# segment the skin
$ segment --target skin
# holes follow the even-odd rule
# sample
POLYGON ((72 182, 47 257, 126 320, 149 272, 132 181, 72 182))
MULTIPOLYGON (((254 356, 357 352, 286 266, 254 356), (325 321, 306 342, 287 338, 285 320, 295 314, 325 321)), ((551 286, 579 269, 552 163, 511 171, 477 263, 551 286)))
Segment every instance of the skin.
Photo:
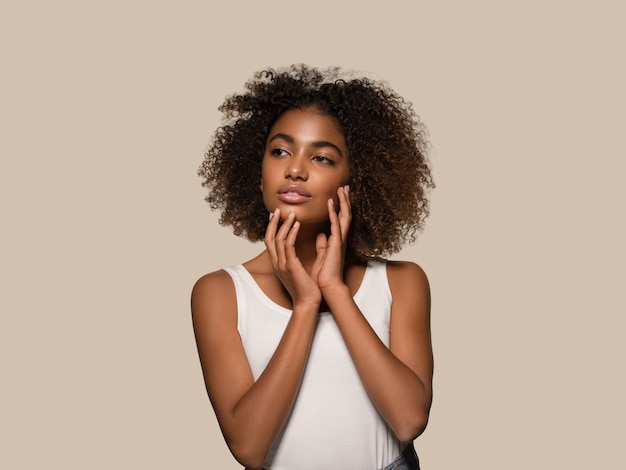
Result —
POLYGON ((244 265, 268 297, 293 312, 275 352, 261 376, 254 381, 237 329, 237 310, 235 290, 230 276, 222 269, 199 278, 192 292, 192 313, 197 343, 207 391, 229 448, 237 460, 248 469, 261 469, 275 438, 289 416, 305 369, 319 311, 329 309, 333 314, 361 380, 372 401, 398 438, 405 443, 411 441, 426 428, 432 396, 433 361, 430 334, 430 297, 427 277, 418 265, 408 262, 388 262, 387 267, 392 302, 389 349, 380 341, 352 298, 364 276, 365 266, 360 264, 345 265, 346 240, 350 224, 349 157, 343 136, 335 121, 311 109, 286 111, 269 132, 264 155, 261 187, 265 204, 270 214, 264 242, 267 249, 244 265), (294 203, 280 193, 285 186, 307 194, 294 203))

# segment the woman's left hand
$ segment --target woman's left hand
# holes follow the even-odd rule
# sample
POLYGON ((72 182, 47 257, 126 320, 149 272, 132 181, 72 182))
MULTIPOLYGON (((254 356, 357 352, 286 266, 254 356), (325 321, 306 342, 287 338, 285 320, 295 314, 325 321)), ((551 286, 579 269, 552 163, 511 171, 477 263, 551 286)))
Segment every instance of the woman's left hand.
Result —
POLYGON ((311 273, 317 284, 321 290, 328 287, 344 284, 343 273, 347 239, 352 217, 350 201, 350 190, 348 185, 338 188, 339 212, 335 211, 335 205, 333 200, 329 199, 328 206, 330 225, 330 236, 328 237, 322 233, 317 236, 316 245, 317 257, 311 273))

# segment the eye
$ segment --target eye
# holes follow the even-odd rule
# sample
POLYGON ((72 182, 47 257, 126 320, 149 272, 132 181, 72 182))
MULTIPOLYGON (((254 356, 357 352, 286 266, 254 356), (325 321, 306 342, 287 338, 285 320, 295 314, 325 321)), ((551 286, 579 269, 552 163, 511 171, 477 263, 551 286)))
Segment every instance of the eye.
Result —
POLYGON ((270 149, 270 154, 274 156, 288 156, 288 152, 285 150, 281 148, 270 149))
POLYGON ((319 163, 327 165, 334 165, 335 162, 329 158, 324 156, 319 155, 314 157, 313 156, 313 160, 319 163))

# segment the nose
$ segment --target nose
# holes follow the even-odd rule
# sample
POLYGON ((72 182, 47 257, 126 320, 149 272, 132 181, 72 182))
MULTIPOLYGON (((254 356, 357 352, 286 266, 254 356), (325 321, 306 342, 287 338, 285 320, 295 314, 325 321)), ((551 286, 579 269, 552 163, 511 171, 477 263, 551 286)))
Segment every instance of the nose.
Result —
POLYGON ((286 165, 285 172, 285 178, 306 180, 308 177, 308 170, 306 164, 306 160, 303 156, 295 155, 288 160, 286 165))

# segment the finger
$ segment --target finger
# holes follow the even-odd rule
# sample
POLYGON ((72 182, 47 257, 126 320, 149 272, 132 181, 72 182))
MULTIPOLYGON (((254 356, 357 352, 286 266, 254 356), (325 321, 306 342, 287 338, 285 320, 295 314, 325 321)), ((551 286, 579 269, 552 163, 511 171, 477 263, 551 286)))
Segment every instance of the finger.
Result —
POLYGON ((339 210, 338 213, 340 218, 345 215, 350 213, 350 208, 346 191, 345 186, 343 187, 339 187, 337 191, 338 197, 339 210))
POLYGON ((281 215, 278 208, 269 213, 269 221, 266 230, 265 239, 274 239, 280 219, 279 215, 281 215))
POLYGON ((313 278, 317 283, 317 277, 324 263, 326 257, 328 242, 325 233, 319 233, 316 238, 316 258, 311 273, 313 278))
POLYGON ((328 200, 328 206, 330 225, 330 230, 331 236, 341 237, 341 228, 340 228, 338 215, 335 209, 335 204, 332 198, 328 200))
POLYGON ((293 265, 294 261, 298 261, 295 248, 295 244, 299 230, 301 224, 295 220, 291 229, 288 234, 284 244, 284 247, 287 265, 293 265))
POLYGON ((268 251, 271 260, 274 266, 276 266, 277 258, 276 256, 275 241, 279 218, 279 210, 278 208, 274 210, 274 212, 269 214, 269 220, 264 239, 264 242, 268 251))
POLYGON ((349 229, 352 217, 350 200, 349 195, 349 186, 347 185, 338 189, 338 193, 340 206, 339 217, 342 239, 346 239, 349 229))
POLYGON ((316 238, 316 252, 318 256, 319 257, 324 255, 326 251, 328 245, 328 241, 326 235, 323 233, 319 233, 316 238))
POLYGON ((337 212, 336 205, 335 207, 335 202, 332 198, 328 200, 328 218, 330 222, 330 230, 332 234, 334 224, 335 225, 339 225, 339 215, 337 212))
POLYGON ((276 235, 274 245, 276 249, 276 254, 277 258, 278 266, 281 271, 286 271, 286 265, 285 241, 295 221, 295 215, 292 211, 288 216, 283 222, 276 235))
POLYGON ((344 191, 346 196, 346 201, 347 205, 351 213, 351 208, 352 204, 350 187, 349 185, 345 185, 344 187, 344 191))

